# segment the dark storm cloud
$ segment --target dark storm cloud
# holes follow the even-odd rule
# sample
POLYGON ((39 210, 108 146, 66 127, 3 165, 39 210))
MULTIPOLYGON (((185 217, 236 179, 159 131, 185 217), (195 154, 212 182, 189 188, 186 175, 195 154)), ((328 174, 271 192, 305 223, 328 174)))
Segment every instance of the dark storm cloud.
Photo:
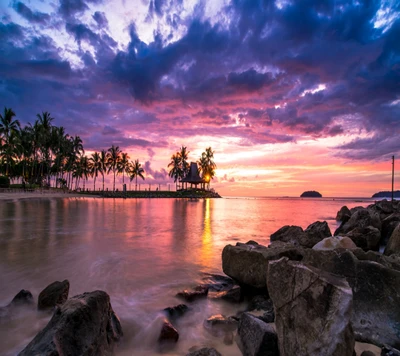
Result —
POLYGON ((79 13, 83 13, 85 11, 89 9, 89 8, 87 4, 93 3, 91 4, 98 4, 103 2, 103 0, 60 0, 60 5, 58 10, 60 14, 62 17, 67 19, 74 16, 79 13))
POLYGON ((252 68, 252 69, 246 71, 241 73, 235 73, 233 72, 228 75, 228 85, 236 87, 246 91, 252 91, 261 89, 263 86, 267 85, 273 81, 271 73, 259 73, 252 68))
POLYGON ((39 12, 34 12, 27 6, 23 3, 21 2, 17 2, 13 4, 13 8, 14 8, 16 12, 29 21, 33 23, 38 23, 43 24, 47 22, 50 18, 51 17, 47 14, 39 12))

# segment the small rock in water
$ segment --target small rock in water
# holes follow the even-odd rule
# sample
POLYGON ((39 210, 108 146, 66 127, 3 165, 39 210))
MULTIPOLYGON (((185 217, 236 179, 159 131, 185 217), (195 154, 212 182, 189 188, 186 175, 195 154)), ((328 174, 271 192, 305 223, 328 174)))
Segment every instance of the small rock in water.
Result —
POLYGON ((185 300, 189 302, 193 302, 194 300, 207 297, 208 293, 208 288, 204 286, 198 286, 192 291, 185 290, 176 294, 176 296, 185 300))
POLYGON ((189 353, 185 356, 222 356, 216 349, 212 348, 203 348, 189 353))
POLYGON ((225 317, 224 315, 218 314, 219 315, 214 315, 205 320, 203 324, 206 330, 212 334, 214 336, 223 336, 228 332, 232 332, 236 330, 237 329, 238 321, 232 317, 225 317))
POLYGON ((109 295, 103 291, 93 291, 95 292, 81 294, 69 299, 62 305, 57 307, 51 319, 45 328, 38 333, 19 355, 21 356, 40 355, 83 355, 88 356, 107 355, 111 355, 113 350, 114 345, 123 335, 120 323, 111 306, 109 295))
POLYGON ((69 289, 70 285, 68 280, 64 280, 63 282, 56 281, 47 286, 39 295, 38 300, 38 309, 41 310, 51 309, 58 305, 65 303, 68 298, 69 289))
POLYGON ((20 305, 29 305, 33 304, 33 297, 30 291, 22 289, 15 297, 14 297, 10 304, 11 305, 15 306, 20 305))
POLYGON ((218 292, 228 290, 232 288, 235 284, 235 282, 229 277, 223 275, 215 274, 206 274, 206 278, 205 276, 203 279, 205 283, 201 286, 208 288, 210 292, 211 291, 216 291, 218 292))
POLYGON ((180 304, 173 307, 168 307, 163 310, 167 315, 170 318, 175 319, 179 317, 184 315, 189 309, 185 304, 180 304))
POLYGON ((235 303, 239 303, 242 299, 242 296, 241 287, 237 285, 235 285, 230 289, 225 291, 209 293, 209 297, 212 299, 220 299, 235 303))
POLYGON ((176 343, 178 341, 179 337, 179 333, 169 321, 165 319, 162 326, 158 340, 160 342, 172 342, 176 343))

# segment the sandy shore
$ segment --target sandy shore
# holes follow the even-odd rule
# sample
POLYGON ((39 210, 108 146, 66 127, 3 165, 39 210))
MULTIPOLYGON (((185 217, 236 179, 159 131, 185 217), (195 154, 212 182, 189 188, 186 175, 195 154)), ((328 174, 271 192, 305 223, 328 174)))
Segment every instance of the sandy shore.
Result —
POLYGON ((24 192, 0 192, 0 201, 15 200, 27 199, 38 198, 97 198, 100 196, 89 195, 91 196, 86 196, 81 194, 73 193, 66 193, 50 191, 42 190, 44 191, 24 192))

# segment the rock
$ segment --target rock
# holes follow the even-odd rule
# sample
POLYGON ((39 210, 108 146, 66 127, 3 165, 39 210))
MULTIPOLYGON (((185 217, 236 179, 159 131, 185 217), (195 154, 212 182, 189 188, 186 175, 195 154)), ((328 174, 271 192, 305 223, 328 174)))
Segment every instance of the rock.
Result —
POLYGON ((208 287, 202 286, 198 286, 192 291, 185 290, 176 294, 176 297, 181 298, 187 301, 188 302, 192 302, 195 300, 207 297, 208 293, 208 287))
POLYGON ((396 228, 394 230, 392 234, 384 251, 384 255, 400 254, 400 224, 398 224, 396 228))
POLYGON ((166 314, 168 318, 175 319, 176 319, 184 315, 189 309, 185 304, 180 304, 173 307, 168 307, 163 310, 166 314))
POLYGON ((300 260, 303 258, 302 247, 296 247, 290 244, 285 244, 276 246, 272 245, 268 248, 261 245, 253 246, 242 244, 236 246, 228 245, 223 249, 222 256, 222 266, 224 273, 236 280, 242 285, 247 285, 255 288, 264 289, 266 288, 266 275, 268 267, 268 261, 278 259, 284 256, 288 257, 293 260, 300 260))
POLYGON ((311 248, 314 250, 334 250, 340 248, 352 249, 356 249, 357 247, 353 241, 348 237, 338 236, 333 236, 324 239, 311 248))
POLYGON ((326 221, 320 222, 321 221, 317 221, 310 225, 309 225, 305 231, 306 235, 308 236, 308 240, 307 244, 302 244, 302 246, 307 247, 312 247, 317 243, 327 237, 333 236, 326 221))
POLYGON ((370 351, 363 351, 360 356, 377 356, 374 352, 370 351))
POLYGON ((340 221, 344 223, 348 221, 349 220, 351 216, 351 212, 348 208, 347 206, 343 206, 338 212, 336 217, 336 221, 340 221))
POLYGON ((266 274, 269 268, 268 263, 284 256, 292 260, 296 260, 323 270, 346 278, 353 291, 354 304, 353 323, 356 339, 363 342, 372 343, 380 347, 384 344, 400 349, 400 331, 398 326, 400 318, 400 294, 398 290, 400 283, 400 257, 396 255, 386 256, 373 251, 365 252, 361 249, 350 250, 340 249, 321 251, 285 245, 274 248, 268 248, 261 245, 256 248, 251 249, 245 246, 234 246, 228 245, 223 249, 222 258, 224 273, 235 279, 241 284, 247 284, 256 288, 266 289, 266 274))
POLYGON ((235 284, 235 282, 230 278, 229 277, 217 274, 211 274, 207 273, 204 275, 207 275, 203 278, 204 284, 203 282, 202 286, 209 289, 209 291, 216 291, 218 292, 232 289, 232 288, 235 284))
POLYGON ((292 226, 286 225, 275 232, 275 233, 271 234, 270 239, 271 242, 278 241, 286 242, 290 243, 294 245, 299 245, 303 246, 304 245, 302 244, 307 242, 307 236, 301 227, 297 226, 292 226))
POLYGON ((224 337, 223 341, 225 345, 232 345, 234 340, 234 337, 233 332, 227 332, 224 336, 224 337))
POLYGON ((273 323, 275 319, 274 307, 271 299, 263 295, 258 295, 253 298, 250 303, 247 309, 247 311, 251 313, 254 316, 267 323, 273 323), (262 313, 254 313, 257 311, 262 311, 262 313))
POLYGON ((400 351, 396 349, 390 347, 386 345, 382 347, 381 356, 400 356, 400 351))
POLYGON ((345 279, 340 279, 332 275, 298 262, 290 261, 286 258, 270 262, 267 279, 268 290, 275 307, 276 316, 275 321, 279 344, 280 356, 305 355, 352 356, 355 344, 351 321, 353 296, 351 288, 345 279))
POLYGON ((165 319, 163 322, 162 326, 158 340, 158 342, 171 342, 175 343, 177 342, 179 338, 179 334, 177 330, 175 328, 169 321, 165 319))
POLYGON ((224 336, 227 332, 231 332, 236 330, 237 329, 238 321, 235 319, 231 317, 225 317, 224 315, 218 314, 219 315, 214 315, 205 320, 203 324, 204 328, 214 336, 224 336))
POLYGON ((45 328, 37 334, 34 338, 19 355, 21 356, 36 355, 50 355, 54 356, 63 355, 83 355, 88 356, 107 355, 111 355, 113 350, 114 345, 123 335, 120 323, 111 306, 108 294, 103 291, 96 291, 82 294, 69 299, 62 305, 57 307, 51 319, 45 328))
POLYGON ((387 243, 395 228, 399 225, 400 221, 400 213, 394 213, 382 220, 382 231, 381 233, 382 237, 382 241, 383 243, 387 243))
POLYGON ((216 349, 212 348, 202 348, 202 349, 188 353, 186 356, 222 356, 216 349))
POLYGON ((15 296, 9 305, 10 306, 28 305, 32 305, 34 303, 33 298, 33 297, 30 291, 26 290, 23 289, 15 296))
POLYGON ((356 246, 361 248, 366 251, 371 250, 378 251, 381 238, 381 233, 377 228, 370 226, 366 227, 357 227, 346 234, 345 236, 349 238, 354 242, 356 246))
POLYGON ((63 282, 56 281, 47 286, 39 295, 38 300, 38 309, 41 310, 51 309, 58 305, 65 303, 68 298, 69 289, 70 285, 68 280, 64 280, 63 282))
POLYGON ((249 356, 279 356, 278 340, 275 328, 272 324, 268 324, 247 313, 243 313, 238 326, 239 347, 244 355, 249 356))
POLYGON ((240 286, 236 285, 229 290, 227 290, 219 292, 210 292, 208 295, 209 298, 214 299, 219 299, 235 303, 239 303, 242 299, 242 295, 240 286))
POLYGON ((381 223, 380 218, 378 213, 368 209, 363 208, 359 208, 353 213, 350 218, 346 223, 342 223, 339 227, 335 232, 334 235, 344 235, 356 228, 364 228, 369 226, 373 226, 379 230, 381 230, 381 223))

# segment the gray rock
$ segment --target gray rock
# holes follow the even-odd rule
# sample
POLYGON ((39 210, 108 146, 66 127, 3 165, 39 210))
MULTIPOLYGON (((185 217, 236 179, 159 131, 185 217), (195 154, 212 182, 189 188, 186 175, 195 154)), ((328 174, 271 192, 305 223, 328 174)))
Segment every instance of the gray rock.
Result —
POLYGON ((351 249, 357 249, 357 247, 353 241, 350 238, 341 236, 332 236, 324 239, 312 247, 313 250, 327 250, 344 249, 342 248, 351 249))
POLYGON ((275 316, 274 307, 271 299, 263 295, 256 295, 251 301, 247 309, 247 311, 251 313, 254 317, 255 316, 266 323, 273 323, 275 319, 275 316), (258 312, 261 311, 262 313, 258 312))
POLYGON ((381 221, 378 213, 369 209, 359 208, 353 213, 350 218, 346 223, 342 223, 339 227, 335 232, 334 235, 344 235, 356 228, 364 228, 370 226, 377 228, 379 230, 381 230, 381 221))
POLYGON ((377 356, 374 352, 370 351, 363 351, 360 356, 377 356))
POLYGON ((36 355, 49 355, 53 356, 70 355, 96 356, 99 355, 112 355, 113 351, 114 345, 123 335, 120 323, 111 306, 108 294, 103 291, 96 291, 79 295, 70 299, 62 305, 57 307, 51 319, 45 328, 37 334, 33 340, 29 343, 19 355, 21 356, 36 355))
POLYGON ((247 284, 257 288, 266 288, 266 274, 269 268, 268 263, 284 256, 292 260, 296 260, 323 270, 346 278, 352 289, 354 301, 353 326, 357 340, 381 346, 386 344, 396 348, 400 348, 400 330, 399 326, 400 316, 400 295, 398 291, 400 287, 400 259, 397 255, 385 256, 373 251, 365 252, 361 249, 352 250, 338 249, 330 251, 319 251, 286 245, 273 248, 269 248, 261 246, 251 249, 245 246, 233 246, 229 245, 224 248, 222 255, 224 272, 242 284, 247 284))
POLYGON ((351 215, 351 211, 349 210, 347 206, 343 206, 338 212, 336 217, 336 221, 340 221, 345 223, 346 222, 350 219, 351 215))
POLYGON ((232 288, 235 284, 234 280, 228 277, 223 275, 206 273, 205 272, 205 276, 203 278, 204 283, 202 283, 202 286, 209 289, 209 291, 216 291, 218 292, 232 289, 232 288))
POLYGON ((38 300, 38 309, 41 310, 51 309, 58 305, 65 303, 68 298, 69 289, 70 285, 68 280, 64 280, 63 282, 56 281, 47 286, 39 295, 38 300))
POLYGON ((381 356, 400 356, 400 351, 386 345, 382 347, 381 356))
POLYGON ((353 331, 351 326, 352 304, 352 291, 346 280, 339 278, 298 262, 289 261, 286 257, 270 263, 267 280, 268 288, 270 295, 275 307, 276 316, 275 321, 279 344, 280 356, 294 355, 301 356, 315 355, 336 356, 352 356, 355 344, 353 331))
POLYGON ((400 213, 394 213, 382 220, 382 233, 381 231, 382 237, 382 243, 387 243, 395 228, 399 225, 400 221, 400 213))
POLYGON ((209 298, 216 300, 223 300, 228 301, 233 303, 237 303, 241 302, 243 298, 242 297, 241 287, 237 285, 236 285, 231 288, 231 289, 218 292, 210 292, 208 295, 209 298))
POLYGON ((238 321, 231 317, 225 317, 224 315, 218 314, 210 317, 204 321, 203 325, 206 330, 210 333, 215 336, 225 336, 226 333, 234 331, 237 329, 238 321))
POLYGON ((188 302, 192 302, 198 299, 204 298, 207 297, 209 289, 205 286, 198 286, 192 291, 186 290, 176 293, 176 297, 186 300, 188 302))
POLYGON ((371 250, 378 251, 381 238, 381 232, 377 228, 370 226, 365 227, 357 227, 346 234, 345 236, 349 238, 354 242, 356 246, 361 248, 366 251, 371 250))
POLYGON ((307 236, 301 227, 297 226, 292 226, 286 225, 281 228, 275 232, 276 233, 271 234, 270 239, 271 242, 276 241, 280 241, 290 243, 294 245, 300 245, 302 246, 307 240, 307 236))
POLYGON ((203 348, 189 353, 185 356, 222 356, 216 349, 212 348, 203 348))
POLYGON ((384 251, 384 255, 400 254, 400 224, 398 224, 396 228, 394 230, 392 234, 384 251))
POLYGON ((276 331, 273 324, 268 324, 247 313, 243 313, 240 319, 238 330, 239 341, 238 345, 244 356, 279 356, 278 341, 276 331))
POLYGON ((321 221, 317 221, 310 225, 306 228, 305 232, 308 238, 307 244, 302 244, 302 246, 307 247, 312 247, 317 243, 327 237, 333 236, 326 221, 320 222, 321 221))

